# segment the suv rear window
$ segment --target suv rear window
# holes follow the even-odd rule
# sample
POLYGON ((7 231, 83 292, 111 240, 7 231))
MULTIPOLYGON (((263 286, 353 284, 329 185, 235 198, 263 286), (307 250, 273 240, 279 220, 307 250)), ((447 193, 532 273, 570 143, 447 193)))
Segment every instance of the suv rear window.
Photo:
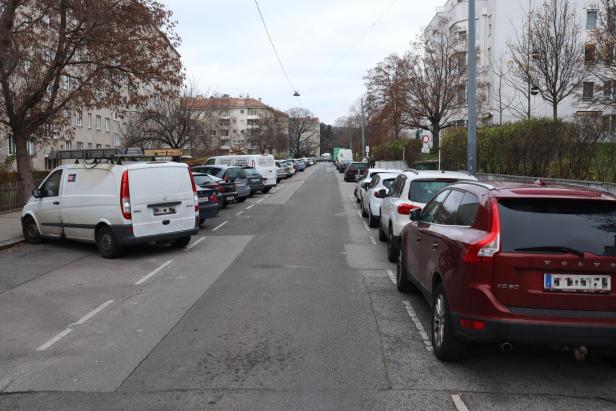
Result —
POLYGON ((366 169, 366 164, 364 163, 353 163, 349 165, 349 170, 362 170, 366 169))
POLYGON ((247 178, 247 174, 246 171, 240 168, 229 168, 227 171, 228 178, 232 180, 236 178, 238 178, 242 179, 247 178))
POLYGON ((508 199, 499 201, 499 211, 501 230, 502 252, 546 252, 563 253, 563 248, 581 252, 588 252, 601 256, 616 256, 616 202, 558 199, 508 199))
POLYGON ((409 200, 413 202, 423 203, 427 203, 440 191, 444 188, 456 182, 456 180, 415 180, 411 182, 409 193, 409 200))

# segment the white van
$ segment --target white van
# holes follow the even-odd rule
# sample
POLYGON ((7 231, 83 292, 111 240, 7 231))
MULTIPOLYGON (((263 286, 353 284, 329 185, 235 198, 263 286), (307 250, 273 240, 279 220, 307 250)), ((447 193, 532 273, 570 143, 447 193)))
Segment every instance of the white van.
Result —
POLYGON ((340 164, 342 161, 347 160, 353 160, 353 154, 351 149, 340 149, 338 152, 336 160, 336 164, 340 164))
POLYGON ((253 167, 263 177, 263 181, 265 188, 263 192, 268 192, 271 188, 276 186, 277 182, 275 159, 272 155, 262 154, 264 155, 238 155, 218 156, 212 157, 203 163, 203 165, 233 165, 243 167, 253 167))
POLYGON ((55 237, 95 243, 104 258, 113 258, 120 255, 124 246, 153 242, 170 242, 174 245, 182 247, 190 243, 190 237, 198 232, 199 213, 195 186, 187 165, 178 163, 153 161, 120 164, 104 163, 89 165, 82 163, 63 165, 53 170, 34 192, 22 211, 22 225, 24 238, 31 243, 40 243, 44 237, 55 237))

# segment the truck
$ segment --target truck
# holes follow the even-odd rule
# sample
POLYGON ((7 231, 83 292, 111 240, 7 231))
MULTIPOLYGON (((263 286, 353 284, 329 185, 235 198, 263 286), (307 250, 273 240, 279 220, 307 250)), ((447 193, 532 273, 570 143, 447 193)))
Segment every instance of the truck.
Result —
POLYGON ((348 149, 344 149, 342 148, 338 150, 337 155, 335 158, 336 163, 339 164, 343 161, 346 160, 353 160, 353 155, 352 150, 348 149))

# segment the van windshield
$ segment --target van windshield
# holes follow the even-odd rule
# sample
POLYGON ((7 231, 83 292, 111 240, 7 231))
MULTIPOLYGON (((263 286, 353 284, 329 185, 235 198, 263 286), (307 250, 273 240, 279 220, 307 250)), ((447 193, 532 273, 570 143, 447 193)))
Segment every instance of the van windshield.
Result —
POLYGON ((499 201, 499 212, 501 228, 502 252, 549 252, 562 253, 568 250, 576 250, 580 252, 587 252, 602 256, 616 256, 616 202, 610 202, 591 200, 543 199, 508 199, 499 201))

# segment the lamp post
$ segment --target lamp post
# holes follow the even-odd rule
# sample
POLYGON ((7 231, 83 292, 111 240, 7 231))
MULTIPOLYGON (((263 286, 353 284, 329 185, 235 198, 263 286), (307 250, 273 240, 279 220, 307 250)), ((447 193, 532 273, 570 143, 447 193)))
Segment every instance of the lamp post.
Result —
POLYGON ((476 164, 476 154, 477 150, 476 131, 476 95, 477 91, 476 66, 476 32, 475 9, 475 0, 469 0, 468 3, 468 137, 467 162, 468 172, 473 175, 477 175, 476 164))

